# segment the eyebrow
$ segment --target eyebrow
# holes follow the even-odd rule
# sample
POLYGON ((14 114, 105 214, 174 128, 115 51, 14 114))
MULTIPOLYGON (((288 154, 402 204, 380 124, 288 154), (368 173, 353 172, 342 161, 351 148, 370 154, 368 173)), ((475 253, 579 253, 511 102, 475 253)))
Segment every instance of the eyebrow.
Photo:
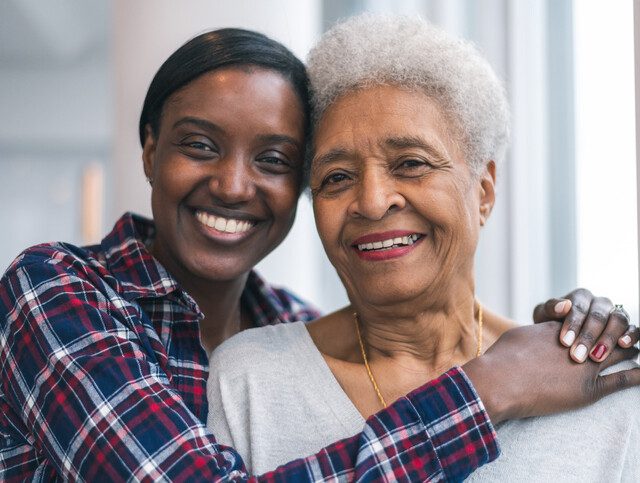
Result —
POLYGON ((418 148, 423 150, 433 157, 436 161, 445 162, 449 159, 447 153, 442 151, 424 139, 418 136, 400 136, 398 137, 393 137, 385 139, 385 144, 390 147, 395 149, 418 148))
POLYGON ((193 117, 185 117, 180 119, 172 126, 174 129, 183 125, 188 124, 192 124, 207 130, 219 131, 223 130, 219 126, 207 120, 199 118, 193 117))
POLYGON ((320 156, 316 158, 313 158, 311 164, 314 169, 325 164, 331 163, 338 160, 343 159, 349 156, 349 151, 343 148, 335 148, 320 156))
MULTIPOLYGON (((285 143, 293 146, 300 151, 302 147, 296 139, 290 136, 282 134, 264 134, 256 136, 259 142, 266 144, 285 143)), ((174 129, 183 125, 189 125, 187 124, 195 125, 206 130, 223 132, 224 130, 218 125, 207 120, 195 117, 184 117, 176 122, 173 126, 174 129)))
MULTIPOLYGON (((384 140, 384 144, 389 147, 395 149, 418 148, 427 152, 435 161, 444 163, 448 161, 448 156, 435 147, 430 143, 424 139, 418 136, 393 136, 384 140)), ((323 165, 349 157, 352 153, 344 148, 338 147, 312 160, 312 166, 316 168, 323 165)))
POLYGON ((261 143, 268 144, 275 144, 284 143, 289 144, 293 146, 298 150, 302 150, 302 147, 299 141, 292 137, 287 135, 279 134, 266 134, 262 135, 258 135, 257 138, 261 143))

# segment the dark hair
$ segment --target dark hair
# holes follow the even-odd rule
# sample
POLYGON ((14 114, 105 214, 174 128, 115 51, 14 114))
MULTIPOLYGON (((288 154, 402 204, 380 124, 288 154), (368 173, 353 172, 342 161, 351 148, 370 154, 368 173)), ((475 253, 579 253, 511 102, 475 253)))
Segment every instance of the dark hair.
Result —
POLYGON ((147 92, 140 117, 139 126, 140 141, 143 147, 145 142, 145 126, 149 124, 154 135, 157 136, 164 104, 169 96, 203 74, 223 67, 234 66, 258 66, 278 72, 290 81, 301 102, 305 118, 304 121, 305 143, 309 134, 310 109, 307 73, 304 64, 288 49, 283 45, 258 32, 234 28, 225 28, 204 33, 193 38, 173 53, 162 65, 154 77, 147 92))

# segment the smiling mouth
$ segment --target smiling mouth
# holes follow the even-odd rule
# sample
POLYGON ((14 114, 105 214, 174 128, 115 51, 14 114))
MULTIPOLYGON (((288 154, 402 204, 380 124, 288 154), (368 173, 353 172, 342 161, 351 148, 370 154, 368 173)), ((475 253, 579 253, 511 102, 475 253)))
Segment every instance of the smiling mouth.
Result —
POLYGON ((208 227, 224 233, 237 234, 249 231, 256 223, 251 221, 228 218, 217 216, 201 211, 196 211, 195 216, 200 223, 208 227))
POLYGON ((390 250, 396 248, 413 245, 418 240, 424 236, 416 233, 410 235, 399 237, 391 238, 384 240, 356 245, 357 249, 362 252, 381 251, 390 250))

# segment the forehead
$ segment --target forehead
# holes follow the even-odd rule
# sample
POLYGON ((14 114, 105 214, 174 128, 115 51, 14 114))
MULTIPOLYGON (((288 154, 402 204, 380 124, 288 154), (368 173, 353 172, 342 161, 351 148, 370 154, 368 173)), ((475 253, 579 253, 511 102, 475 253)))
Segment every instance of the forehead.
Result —
POLYGON ((203 74, 171 95, 164 104, 163 117, 201 116, 211 118, 218 122, 223 119, 234 119, 249 122, 258 120, 275 126, 300 127, 303 115, 302 106, 291 82, 278 72, 258 67, 249 67, 240 66, 219 69, 203 74))
POLYGON ((419 139, 453 155, 456 142, 454 131, 444 115, 438 103, 421 91, 383 85, 359 89, 346 94, 339 98, 324 112, 317 125, 314 135, 314 156, 332 149, 355 150, 386 146, 395 147, 389 140, 410 138, 419 139))

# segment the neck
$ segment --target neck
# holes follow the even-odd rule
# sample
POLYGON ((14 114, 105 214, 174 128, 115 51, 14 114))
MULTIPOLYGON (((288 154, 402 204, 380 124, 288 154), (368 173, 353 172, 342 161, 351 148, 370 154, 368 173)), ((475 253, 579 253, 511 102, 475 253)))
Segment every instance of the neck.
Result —
POLYGON ((476 356, 478 344, 478 324, 476 320, 477 307, 474 301, 474 294, 472 289, 461 295, 459 291, 455 297, 445 301, 424 306, 418 310, 414 307, 386 307, 382 310, 369 307, 356 308, 360 322, 363 339, 370 362, 374 364, 378 363, 391 362, 404 370, 419 373, 438 374, 454 365, 464 363, 476 356))
POLYGON ((209 353, 228 338, 236 334, 250 325, 242 316, 240 299, 248 277, 248 272, 230 280, 216 281, 194 276, 175 266, 169 260, 165 260, 161 253, 156 253, 151 246, 151 252, 160 261, 176 280, 182 289, 193 298, 204 315, 204 319, 200 321, 200 337, 203 348, 209 353))
POLYGON ((183 284, 184 289, 194 298, 205 318, 200 322, 200 335, 202 345, 207 352, 211 352, 224 341, 246 328, 247 324, 243 324, 240 299, 245 286, 248 273, 242 277, 231 281, 219 282, 211 282, 204 286, 183 284))

